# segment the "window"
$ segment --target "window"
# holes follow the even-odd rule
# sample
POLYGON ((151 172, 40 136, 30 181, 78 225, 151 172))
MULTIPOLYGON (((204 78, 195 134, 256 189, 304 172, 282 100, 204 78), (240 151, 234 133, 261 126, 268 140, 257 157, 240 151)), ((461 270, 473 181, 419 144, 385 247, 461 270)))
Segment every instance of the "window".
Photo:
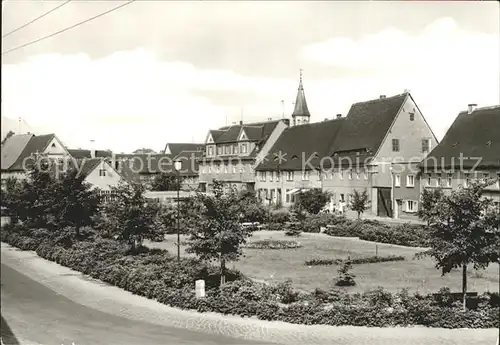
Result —
POLYGON ((345 201, 345 195, 344 194, 340 194, 340 201, 343 202, 345 201))
POLYGON ((277 173, 276 171, 276 181, 279 182, 280 180, 280 174, 282 174, 278 171, 277 173))
POLYGON ((237 144, 234 144, 232 148, 232 152, 233 154, 237 154, 239 153, 238 146, 237 144))
POLYGON ((290 202, 290 193, 289 195, 290 189, 286 189, 285 192, 285 202, 288 203, 290 202))
POLYGON ((343 174, 343 170, 339 169, 339 174, 340 180, 343 180, 343 176, 344 178, 343 174))
POLYGON ((224 147, 224 154, 230 154, 230 146, 226 145, 224 147))
POLYGON ((222 146, 218 146, 217 149, 217 154, 219 155, 223 154, 223 148, 222 146))
POLYGON ((486 182, 489 178, 489 173, 484 173, 483 176, 483 182, 486 182))
POLYGON ((395 175, 395 179, 394 183, 395 187, 400 187, 401 183, 401 180, 400 175, 395 175))
POLYGON ((368 175, 367 171, 364 171, 364 179, 367 180, 368 180, 368 175))
POLYGON ((500 173, 497 173, 497 184, 496 182, 497 188, 499 188, 500 190, 500 173))
POLYGON ((211 166, 208 166, 208 173, 211 173, 212 171, 212 170, 211 166))
POLYGON ((306 170, 304 170, 302 176, 302 180, 305 181, 309 181, 310 171, 306 170))
POLYGON ((236 174, 237 170, 236 171, 236 166, 234 165, 232 165, 232 173, 235 174, 236 174))
POLYGON ((227 175, 228 171, 228 165, 224 165, 224 173, 226 173, 227 175))
POLYGON ((392 139, 392 151, 395 152, 399 152, 400 150, 400 146, 399 139, 392 139))
POLYGON ((414 175, 407 175, 407 181, 406 186, 409 187, 414 187, 415 179, 414 175))
POLYGON ((358 170, 356 173, 356 179, 359 180, 360 180, 360 174, 358 170))
POLYGON ((470 175, 469 173, 465 173, 464 176, 464 187, 468 187, 470 184, 470 175))
POLYGON ((406 203, 406 211, 409 212, 416 212, 417 206, 417 202, 412 200, 407 200, 406 203))
POLYGON ((438 174, 437 179, 437 187, 441 187, 442 185, 442 179, 441 174, 438 174))
POLYGON ((260 172, 260 181, 265 182, 266 180, 266 172, 264 171, 262 172, 260 172))
POLYGON ((272 182, 274 177, 274 173, 272 170, 269 175, 269 181, 272 182))
POLYGON ((352 180, 353 175, 352 174, 352 170, 349 170, 348 175, 348 179, 351 180, 352 180))
POLYGON ((287 181, 293 181, 294 177, 294 172, 292 171, 287 171, 287 181))
POLYGON ((433 175, 429 174, 427 176, 427 186, 431 186, 432 178, 431 180, 432 176, 433 175))
POLYGON ((245 143, 243 144, 241 144, 241 153, 247 153, 247 144, 245 143))
POLYGON ((409 115, 410 121, 414 121, 415 117, 415 113, 413 112, 409 112, 409 115))
POLYGON ((243 173, 245 170, 245 168, 242 164, 240 167, 240 173, 243 173))
POLYGON ((447 178, 446 185, 447 187, 451 187, 452 183, 452 174, 448 173, 450 174, 447 174, 447 178))
POLYGON ((207 150, 207 155, 209 156, 213 156, 213 146, 209 146, 207 150))
POLYGON ((106 176, 106 170, 104 169, 99 169, 99 176, 103 177, 106 176))
POLYGON ((215 166, 215 171, 216 173, 220 173, 220 166, 218 165, 215 166))
POLYGON ((321 171, 317 170, 319 171, 317 171, 318 181, 321 181, 323 176, 321 171))
POLYGON ((421 143, 422 147, 422 153, 426 153, 430 151, 430 139, 422 139, 421 143))
POLYGON ((56 144, 54 143, 50 146, 53 148, 57 147, 56 146, 56 144))

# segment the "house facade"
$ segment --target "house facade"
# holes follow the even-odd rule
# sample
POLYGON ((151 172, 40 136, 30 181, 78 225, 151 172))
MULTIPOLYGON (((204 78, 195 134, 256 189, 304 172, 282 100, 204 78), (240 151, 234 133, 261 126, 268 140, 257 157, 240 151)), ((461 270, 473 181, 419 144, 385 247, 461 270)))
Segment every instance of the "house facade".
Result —
POLYGON ((27 177, 27 167, 34 162, 35 155, 40 155, 53 161, 60 161, 71 157, 68 151, 55 134, 39 135, 29 134, 15 135, 11 136, 2 146, 1 151, 2 158, 1 167, 1 174, 2 186, 6 179, 13 177, 19 179, 23 179, 27 177))
POLYGON ((393 218, 399 219, 414 220, 418 220, 418 212, 420 208, 420 197, 422 190, 422 180, 419 166, 420 162, 412 162, 410 163, 393 163, 391 167, 393 188, 392 193, 393 205, 393 218))
POLYGON ((287 162, 278 164, 275 158, 260 165, 256 170, 259 175, 257 188, 265 190, 272 203, 280 188, 281 202, 285 205, 293 203, 293 197, 287 195, 295 193, 300 189, 320 188, 331 193, 332 197, 330 208, 335 209, 348 204, 355 190, 367 192, 371 201, 371 207, 366 213, 384 217, 393 217, 394 202, 393 197, 392 164, 396 162, 407 164, 421 161, 437 143, 436 138, 409 92, 405 92, 391 97, 381 96, 377 99, 353 104, 345 118, 337 114, 337 119, 292 127, 285 132, 271 151, 276 152, 282 151, 281 156, 285 155, 287 162), (286 171, 290 160, 296 159, 292 173, 286 171), (280 181, 269 179, 280 171, 280 181))
POLYGON ((441 142, 420 164, 421 182, 422 188, 431 189, 440 188, 446 193, 458 188, 467 188, 473 181, 482 180, 488 180, 493 183, 486 188, 483 195, 491 199, 500 206, 500 130, 500 105, 478 108, 476 104, 469 104, 467 111, 460 112, 441 142))
POLYGON ((237 125, 223 127, 216 130, 210 130, 207 136, 204 153, 199 162, 199 176, 200 190, 206 192, 210 192, 215 179, 238 190, 255 190, 255 168, 269 152, 271 148, 283 132, 289 125, 289 121, 285 119, 280 120, 255 123, 241 123, 237 125))

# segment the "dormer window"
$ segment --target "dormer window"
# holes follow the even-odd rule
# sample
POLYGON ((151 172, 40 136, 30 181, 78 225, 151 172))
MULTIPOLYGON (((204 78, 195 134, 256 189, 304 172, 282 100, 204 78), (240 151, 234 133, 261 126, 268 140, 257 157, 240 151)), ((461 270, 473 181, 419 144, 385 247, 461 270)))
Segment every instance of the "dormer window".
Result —
POLYGON ((244 144, 241 144, 241 153, 246 154, 248 150, 247 144, 246 143, 242 143, 244 144))
POLYGON ((231 153, 236 154, 238 154, 239 153, 238 146, 237 144, 233 144, 233 152, 231 153))
POLYGON ((214 154, 214 148, 213 146, 209 146, 208 149, 208 153, 207 151, 208 156, 213 156, 214 154))

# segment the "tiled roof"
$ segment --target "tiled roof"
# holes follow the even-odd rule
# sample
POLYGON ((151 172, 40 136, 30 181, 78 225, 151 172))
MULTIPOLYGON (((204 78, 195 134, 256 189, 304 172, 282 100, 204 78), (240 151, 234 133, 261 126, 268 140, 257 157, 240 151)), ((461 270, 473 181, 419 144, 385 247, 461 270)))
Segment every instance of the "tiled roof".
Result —
POLYGON ((241 125, 237 125, 221 127, 220 129, 215 131, 210 131, 215 143, 229 143, 238 141, 238 136, 240 132, 242 127, 245 129, 245 133, 249 136, 249 141, 256 141, 267 140, 267 138, 273 131, 281 120, 277 120, 275 121, 271 121, 255 123, 250 123, 241 125), (218 134, 221 132, 217 138, 214 137, 214 132, 218 134))
POLYGON ((275 154, 281 151, 284 156, 279 165, 280 170, 294 170, 311 169, 308 165, 303 166, 303 162, 308 161, 315 167, 320 164, 322 158, 328 155, 332 144, 336 137, 338 132, 342 125, 346 121, 345 117, 316 123, 312 123, 286 128, 270 151, 269 155, 255 170, 276 170, 278 167, 278 159, 275 160, 275 154))
POLYGON ((400 110, 409 95, 407 92, 396 96, 356 103, 352 105, 339 133, 333 144, 331 154, 352 151, 356 151, 367 152, 373 155, 377 152, 393 122, 400 110))
POLYGON ((442 140, 429 154, 421 163, 421 168, 431 170, 435 168, 439 169, 456 167, 473 168, 480 159, 480 162, 477 168, 500 168, 500 105, 490 107, 478 108, 470 114, 466 111, 460 113, 450 127, 442 140), (460 157, 462 157, 462 164, 460 157))
POLYGON ((196 151, 200 150, 203 151, 204 149, 204 144, 198 143, 167 143, 165 147, 164 153, 166 152, 167 146, 170 150, 170 154, 174 156, 178 155, 179 154, 184 151, 196 151))
POLYGON ((19 135, 14 135, 7 139, 7 140, 1 147, 1 170, 6 170, 13 166, 18 159, 29 142, 34 135, 32 134, 23 134, 19 135))
MULTIPOLYGON (((68 149, 68 153, 74 158, 76 159, 91 158, 91 152, 90 150, 82 149, 68 149)), ((111 158, 112 156, 112 152, 108 150, 96 150, 96 158, 111 158)))
POLYGON ((23 167, 23 162, 33 154, 37 152, 43 152, 47 147, 51 141, 55 138, 55 134, 46 134, 48 135, 33 136, 29 141, 22 152, 19 156, 15 162, 8 170, 15 171, 19 171, 23 170, 24 166, 23 167))
POLYGON ((181 162, 181 176, 197 176, 199 172, 199 160, 202 156, 204 152, 198 151, 184 151, 175 157, 174 158, 174 162, 179 159, 181 162))

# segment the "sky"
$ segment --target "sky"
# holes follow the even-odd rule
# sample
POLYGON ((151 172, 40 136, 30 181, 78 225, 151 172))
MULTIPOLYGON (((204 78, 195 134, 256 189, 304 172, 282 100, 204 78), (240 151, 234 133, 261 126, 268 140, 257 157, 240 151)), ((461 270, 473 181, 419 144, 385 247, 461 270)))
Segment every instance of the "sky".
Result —
MULTIPOLYGON (((17 133, 55 133, 69 148, 88 148, 92 139, 99 149, 110 149, 116 152, 130 152, 139 148, 163 149, 167 142, 205 142, 207 131, 242 120, 248 122, 290 117, 298 86, 299 70, 303 68, 303 82, 312 122, 347 114, 352 103, 403 93, 408 88, 437 137, 441 139, 459 112, 466 109, 469 103, 477 103, 480 107, 500 104, 500 26, 498 1, 452 2, 375 2, 251 1, 247 2, 183 1, 145 1, 139 0, 116 11, 56 36, 2 55, 2 138, 9 129, 17 133)), ((3 52, 70 26, 119 5, 125 1, 74 0, 45 17, 1 39, 3 52)), ((58 5, 61 1, 35 0, 8 0, 3 9, 2 36, 58 5)))

